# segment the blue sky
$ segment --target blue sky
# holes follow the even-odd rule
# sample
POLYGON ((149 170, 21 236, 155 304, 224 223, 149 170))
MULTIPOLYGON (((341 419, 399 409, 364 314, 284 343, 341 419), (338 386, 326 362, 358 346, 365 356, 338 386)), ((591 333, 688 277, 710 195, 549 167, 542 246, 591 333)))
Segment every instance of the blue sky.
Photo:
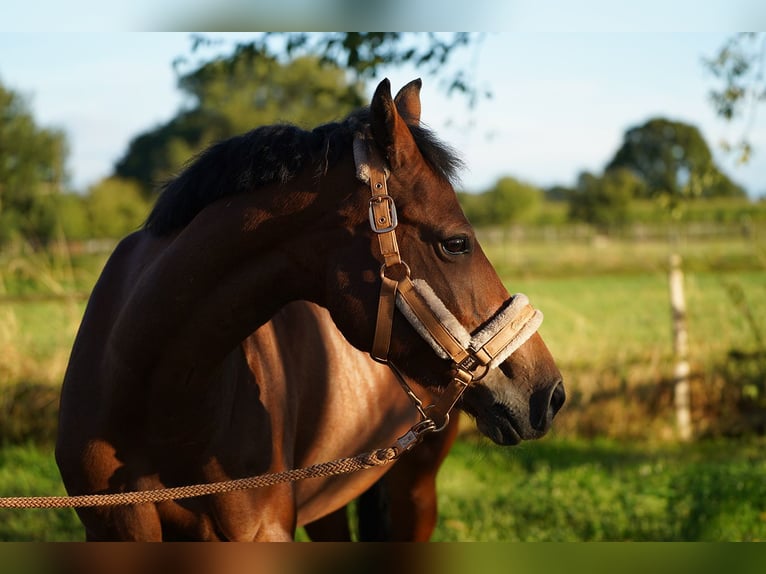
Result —
MULTIPOLYGON (((749 134, 757 152, 748 166, 739 166, 719 151, 718 142, 724 138, 736 141, 742 134, 743 124, 730 125, 716 117, 706 96, 714 83, 701 64, 702 56, 712 56, 732 32, 609 32, 512 31, 489 34, 480 48, 466 54, 476 82, 492 90, 493 98, 481 101, 471 111, 460 97, 446 98, 434 79, 413 68, 385 70, 395 89, 416 76, 423 75, 423 120, 463 154, 469 169, 462 175, 465 189, 481 191, 503 175, 512 175, 538 185, 572 184, 582 170, 599 172, 620 144, 624 130, 658 115, 693 123, 701 129, 724 170, 753 194, 766 194, 766 122, 758 117, 749 134)), ((131 137, 171 118, 182 104, 171 63, 175 57, 189 53, 188 33, 87 32, 8 32, 0 34, 0 83, 28 96, 38 122, 66 130, 71 148, 69 168, 74 186, 81 189, 109 173, 114 162, 124 153, 131 137)))
POLYGON ((758 29, 766 12, 762 0, 426 0, 387 0, 383 2, 360 2, 356 0, 172 0, 112 0, 108 2, 101 0, 25 0, 3 2, 0 6, 0 30, 51 32, 65 29, 73 31, 153 31, 231 29, 242 30, 403 30, 424 29, 448 31, 460 30, 523 31, 645 31, 649 30, 666 32, 758 29))

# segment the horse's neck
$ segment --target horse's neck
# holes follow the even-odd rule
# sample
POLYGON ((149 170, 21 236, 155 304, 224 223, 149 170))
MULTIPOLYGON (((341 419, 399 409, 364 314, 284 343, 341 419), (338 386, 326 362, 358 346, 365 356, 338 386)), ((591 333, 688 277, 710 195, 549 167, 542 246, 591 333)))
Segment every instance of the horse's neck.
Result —
POLYGON ((179 377, 191 371, 204 372, 215 367, 236 344, 269 319, 282 306, 295 298, 317 298, 309 291, 313 283, 305 280, 304 265, 317 264, 298 251, 300 243, 293 240, 312 212, 311 207, 285 209, 281 212, 250 205, 246 208, 236 203, 246 203, 246 198, 238 197, 208 208, 172 240, 151 238, 147 233, 141 240, 147 252, 158 252, 140 275, 115 323, 110 348, 126 362, 144 371, 170 371, 164 375, 179 377), (158 250, 152 242, 163 243, 158 250))

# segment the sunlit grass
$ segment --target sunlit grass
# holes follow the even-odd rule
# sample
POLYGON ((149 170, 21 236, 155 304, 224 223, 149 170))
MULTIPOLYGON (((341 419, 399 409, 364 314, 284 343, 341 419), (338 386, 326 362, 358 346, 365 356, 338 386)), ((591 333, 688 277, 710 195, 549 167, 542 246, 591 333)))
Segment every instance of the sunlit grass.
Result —
MULTIPOLYGON (((766 497, 764 486, 763 440, 702 443, 681 447, 656 439, 673 437, 672 411, 662 390, 672 371, 671 327, 666 275, 669 250, 667 242, 613 240, 484 242, 510 292, 523 292, 546 314, 541 332, 563 372, 569 400, 555 422, 554 436, 510 450, 471 440, 458 443, 439 478, 440 518, 436 540, 745 540, 766 538, 766 497), (592 443, 573 436, 628 436, 642 439, 631 443, 604 439, 592 443)), ((684 257, 692 367, 709 399, 716 400, 718 389, 703 378, 726 361, 729 350, 757 351, 757 339, 743 309, 757 319, 766 317, 766 260, 759 242, 732 238, 676 245, 684 257)), ((0 302, 0 409, 6 441, 20 437, 51 436, 51 429, 25 427, 31 413, 48 409, 58 389, 85 303, 79 300, 0 302), (17 396, 37 400, 21 410, 17 396), (41 384, 49 394, 37 392, 41 384)), ((89 292, 107 256, 60 256, 24 252, 0 255, 0 295, 89 292)), ((0 451, 0 495, 64 493, 49 447, 10 446, 0 451)), ((1 514, 0 540, 79 540, 83 534, 72 512, 34 510, 1 514)))
MULTIPOLYGON (((439 515, 434 541, 522 541, 697 540, 705 541, 766 540, 766 462, 763 457, 764 439, 701 442, 690 445, 646 442, 625 442, 606 439, 591 441, 567 439, 554 436, 516 447, 501 448, 470 435, 456 442, 438 477, 439 515)), ((64 495, 50 447, 17 446, 0 449, 0 492, 4 495, 64 495)), ((83 530, 72 510, 1 510, 0 540, 82 540, 83 530)))
MULTIPOLYGON (((53 458, 52 448, 27 445, 0 448, 0 496, 60 496, 66 494, 53 458)), ((84 532, 73 510, 67 509, 0 509, 0 541, 75 541, 84 539, 84 532)))
POLYGON ((683 446, 670 444, 628 443, 606 440, 591 441, 548 438, 519 447, 503 449, 488 445, 484 441, 466 440, 456 444, 441 471, 438 481, 440 517, 434 539, 445 541, 542 541, 685 540, 725 541, 736 540, 766 540, 766 483, 762 479, 766 470, 766 462, 760 454, 765 445, 762 439, 738 442, 714 442, 683 446))
POLYGON ((715 272, 739 271, 766 268, 766 245, 760 236, 766 234, 766 230, 759 229, 760 235, 711 237, 702 239, 683 237, 674 240, 670 238, 611 237, 596 235, 591 231, 574 227, 560 229, 551 227, 548 234, 538 229, 532 236, 527 232, 516 233, 511 229, 479 229, 477 234, 482 247, 501 275, 516 279, 552 277, 595 276, 606 274, 643 274, 666 273, 670 253, 681 254, 686 270, 698 272, 710 271, 715 272))
MULTIPOLYGON (((658 353, 662 358, 672 354, 672 333, 667 278, 664 273, 633 275, 604 275, 593 277, 550 278, 515 280, 506 277, 506 283, 512 291, 521 291, 527 294, 535 306, 543 310, 545 317, 541 332, 559 361, 565 364, 594 366, 608 362, 644 361, 658 353)), ((766 270, 732 273, 691 272, 684 276, 692 360, 704 361, 714 357, 721 358, 732 348, 751 349, 754 343, 752 331, 740 310, 732 303, 726 285, 733 283, 740 287, 755 317, 766 317, 766 270)))

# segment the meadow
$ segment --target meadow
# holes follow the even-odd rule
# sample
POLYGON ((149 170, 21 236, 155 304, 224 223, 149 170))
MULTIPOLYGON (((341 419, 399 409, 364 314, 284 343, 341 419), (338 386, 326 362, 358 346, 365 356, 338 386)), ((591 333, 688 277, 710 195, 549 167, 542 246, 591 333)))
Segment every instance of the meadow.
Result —
MULTIPOLYGON (((456 443, 438 478, 439 518, 433 541, 729 541, 733 540, 766 541, 766 461, 762 455, 766 442, 762 438, 705 441, 689 445, 664 442, 629 442, 612 439, 585 440, 562 437, 559 431, 549 438, 510 449, 501 449, 470 433, 456 443)), ((49 447, 22 445, 0 449, 0 491, 22 495, 64 494, 49 447)), ((1 541, 79 541, 84 534, 72 510, 34 510, 3 510, 0 531, 1 541)))
MULTIPOLYGON (((479 234, 484 248, 511 292, 524 292, 546 315, 541 331, 564 375, 568 398, 550 437, 512 449, 500 449, 477 437, 467 419, 463 436, 446 462, 439 479, 440 517, 435 540, 766 540, 766 460, 762 459, 766 396, 763 319, 766 315, 766 251, 763 230, 700 237, 690 233, 667 237, 605 237, 572 228, 534 231, 483 229, 479 234), (696 440, 687 446, 677 443, 672 398, 672 349, 667 280, 668 257, 672 250, 683 256, 689 324, 693 419, 696 440)), ((44 254, 24 248, 0 256, 0 495, 63 494, 52 455, 58 389, 87 294, 105 260, 106 254, 74 254, 65 245, 44 254)), ((78 540, 83 535, 71 511, 1 511, 0 540, 78 540)))
POLYGON ((439 478, 440 519, 434 539, 444 541, 698 541, 766 541, 766 461, 763 456, 764 442, 761 438, 742 441, 707 441, 690 446, 673 443, 629 442, 606 439, 587 440, 564 438, 557 432, 552 437, 513 449, 500 449, 474 437, 459 442, 449 456, 439 478))

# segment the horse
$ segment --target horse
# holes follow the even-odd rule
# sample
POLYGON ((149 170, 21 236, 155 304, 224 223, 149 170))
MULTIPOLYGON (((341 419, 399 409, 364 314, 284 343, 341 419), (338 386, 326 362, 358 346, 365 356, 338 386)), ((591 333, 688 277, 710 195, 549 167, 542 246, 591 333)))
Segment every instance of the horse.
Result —
MULTIPOLYGON (((374 400, 376 421, 352 423, 347 413, 343 428, 328 429, 334 436, 344 429, 355 433, 336 441, 342 449, 325 456, 335 456, 380 445, 418 420, 411 403, 399 389, 399 384, 392 372, 349 344, 335 326, 326 310, 303 300, 289 304, 278 312, 272 320, 249 337, 247 345, 250 350, 258 349, 259 369, 268 371, 268 385, 279 379, 291 385, 282 392, 287 396, 298 397, 302 388, 317 389, 324 386, 320 398, 316 393, 312 400, 323 400, 327 405, 322 409, 342 408, 353 413, 353 406, 374 400), (362 443, 353 446, 353 440, 359 440, 360 433, 383 429, 384 436, 365 437, 362 443), (302 375, 277 372, 286 366, 301 364, 302 375), (265 361, 267 349, 278 349, 279 356, 271 365, 265 361), (389 421, 406 421, 397 427, 389 421)), ((436 475, 457 435, 459 419, 454 417, 443 432, 426 435, 422 444, 405 455, 359 498, 356 516, 359 539, 363 541, 428 541, 433 533, 437 518, 436 475)), ((350 518, 346 506, 305 526, 306 533, 315 541, 351 541, 350 518)), ((373 476, 364 477, 369 484, 373 476)), ((427 394, 427 389, 419 389, 420 393, 427 394)))
MULTIPOLYGON (((288 125, 263 126, 210 146, 165 186, 143 227, 120 242, 108 260, 89 298, 62 384, 56 462, 69 495, 154 489, 197 482, 212 482, 305 466, 385 441, 411 424, 411 416, 393 416, 401 396, 367 378, 373 362, 342 353, 317 332, 329 328, 329 320, 306 321, 309 307, 289 305, 304 300, 326 309, 333 324, 349 344, 387 366, 400 383, 428 391, 437 399, 394 450, 416 456, 422 437, 450 426, 449 412, 456 407, 474 417, 478 430, 502 446, 543 437, 566 398, 561 375, 537 329, 543 317, 522 294, 511 296, 484 254, 457 200, 453 185, 462 163, 456 153, 421 124, 420 79, 408 83, 393 97, 387 78, 378 84, 369 106, 309 131, 288 125), (321 339, 325 351, 309 358, 310 339, 321 339), (302 328, 293 331, 279 313, 292 314, 302 328), (349 359, 344 378, 334 379, 334 368, 349 359)), ((77 509, 89 540, 293 540, 296 528, 330 516, 382 477, 386 467, 374 467, 358 473, 175 501, 77 509)))

